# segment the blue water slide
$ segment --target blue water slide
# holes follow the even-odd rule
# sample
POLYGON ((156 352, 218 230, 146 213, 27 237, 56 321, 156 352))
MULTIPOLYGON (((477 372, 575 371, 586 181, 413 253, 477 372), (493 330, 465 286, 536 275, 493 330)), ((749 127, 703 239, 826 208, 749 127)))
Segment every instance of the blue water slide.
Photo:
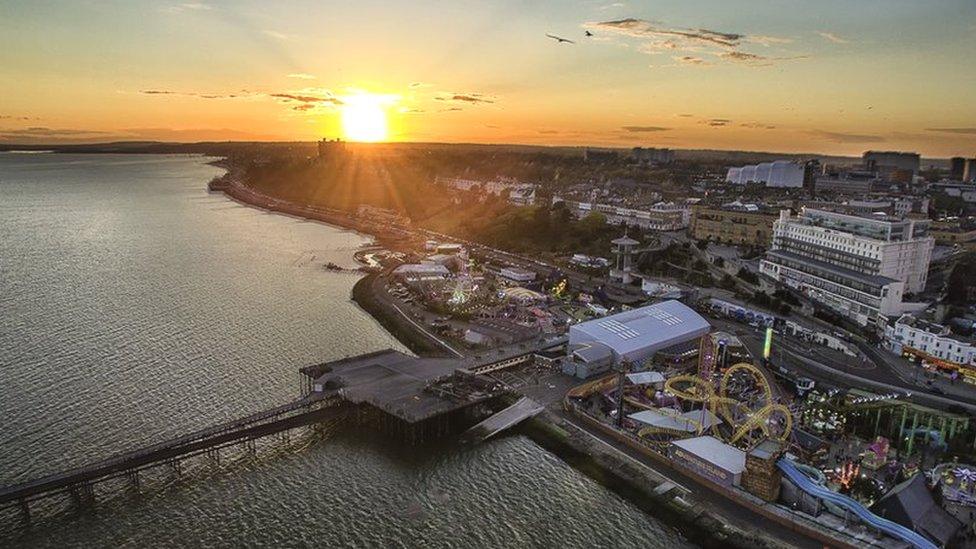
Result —
POLYGON ((778 468, 795 484, 803 491, 817 498, 835 505, 848 511, 857 516, 862 522, 879 530, 893 537, 904 541, 920 549, 938 549, 936 545, 923 536, 908 528, 874 514, 858 502, 848 497, 828 489, 812 481, 807 475, 800 471, 792 461, 784 458, 777 462, 778 468))

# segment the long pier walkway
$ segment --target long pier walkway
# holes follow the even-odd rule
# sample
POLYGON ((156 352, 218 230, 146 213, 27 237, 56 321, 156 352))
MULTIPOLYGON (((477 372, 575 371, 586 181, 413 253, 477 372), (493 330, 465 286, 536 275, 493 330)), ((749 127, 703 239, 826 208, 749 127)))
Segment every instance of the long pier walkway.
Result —
POLYGON ((317 422, 342 412, 342 400, 332 395, 312 394, 306 397, 287 404, 133 451, 121 454, 77 468, 65 471, 16 485, 0 488, 0 508, 18 505, 23 509, 25 518, 29 518, 29 505, 31 501, 69 492, 73 497, 93 498, 92 484, 124 476, 134 477, 141 470, 217 450, 223 447, 260 438, 274 433, 317 422))

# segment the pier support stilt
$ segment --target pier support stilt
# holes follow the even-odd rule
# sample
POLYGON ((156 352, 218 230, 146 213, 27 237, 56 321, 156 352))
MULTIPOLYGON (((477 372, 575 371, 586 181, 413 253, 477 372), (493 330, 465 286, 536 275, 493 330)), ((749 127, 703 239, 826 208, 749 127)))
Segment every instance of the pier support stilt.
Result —
POLYGON ((19 504, 21 512, 21 520, 25 525, 29 525, 31 521, 30 507, 28 499, 22 498, 19 500, 19 504))
POLYGON ((173 471, 176 477, 182 477, 182 462, 178 459, 174 459, 170 460, 169 464, 173 471))
POLYGON ((138 491, 140 488, 140 479, 138 470, 132 470, 127 473, 127 476, 130 482, 131 487, 138 491))

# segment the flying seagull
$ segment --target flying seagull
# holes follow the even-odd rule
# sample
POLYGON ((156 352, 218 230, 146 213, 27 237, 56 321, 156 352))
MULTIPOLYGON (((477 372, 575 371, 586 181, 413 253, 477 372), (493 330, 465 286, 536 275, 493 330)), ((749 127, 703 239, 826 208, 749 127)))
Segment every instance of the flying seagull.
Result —
POLYGON ((559 43, 566 43, 575 44, 575 42, 571 40, 560 37, 552 34, 546 33, 546 36, 557 41, 559 43))
POLYGON ((588 30, 585 31, 585 35, 586 37, 590 37, 594 36, 594 34, 588 30))

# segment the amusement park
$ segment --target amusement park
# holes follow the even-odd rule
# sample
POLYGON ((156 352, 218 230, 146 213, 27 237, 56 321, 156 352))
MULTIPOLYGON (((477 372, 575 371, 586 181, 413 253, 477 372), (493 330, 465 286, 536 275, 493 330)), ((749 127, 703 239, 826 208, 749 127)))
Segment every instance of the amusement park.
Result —
MULTIPOLYGON (((656 462, 678 471, 715 492, 770 519, 830 544, 887 547, 955 547, 973 524, 976 511, 976 433, 971 416, 918 405, 905 393, 876 394, 854 389, 788 387, 767 367, 773 330, 767 329, 764 356, 745 361, 731 351, 727 335, 712 331, 696 338, 698 314, 677 302, 669 307, 678 321, 647 311, 674 326, 689 326, 682 335, 698 343, 697 361, 659 360, 664 351, 620 349, 619 359, 605 374, 571 389, 563 402, 567 412, 656 462)), ((649 346, 663 332, 651 323, 639 327, 623 318, 623 324, 640 336, 633 336, 649 346)), ((613 315, 599 321, 617 332, 613 315)), ((613 338, 604 338, 604 344, 615 347, 613 338)), ((673 345, 673 337, 662 344, 673 345)), ((642 309, 664 306, 665 302, 642 309)), ((574 344, 571 327, 570 349, 574 344)))

